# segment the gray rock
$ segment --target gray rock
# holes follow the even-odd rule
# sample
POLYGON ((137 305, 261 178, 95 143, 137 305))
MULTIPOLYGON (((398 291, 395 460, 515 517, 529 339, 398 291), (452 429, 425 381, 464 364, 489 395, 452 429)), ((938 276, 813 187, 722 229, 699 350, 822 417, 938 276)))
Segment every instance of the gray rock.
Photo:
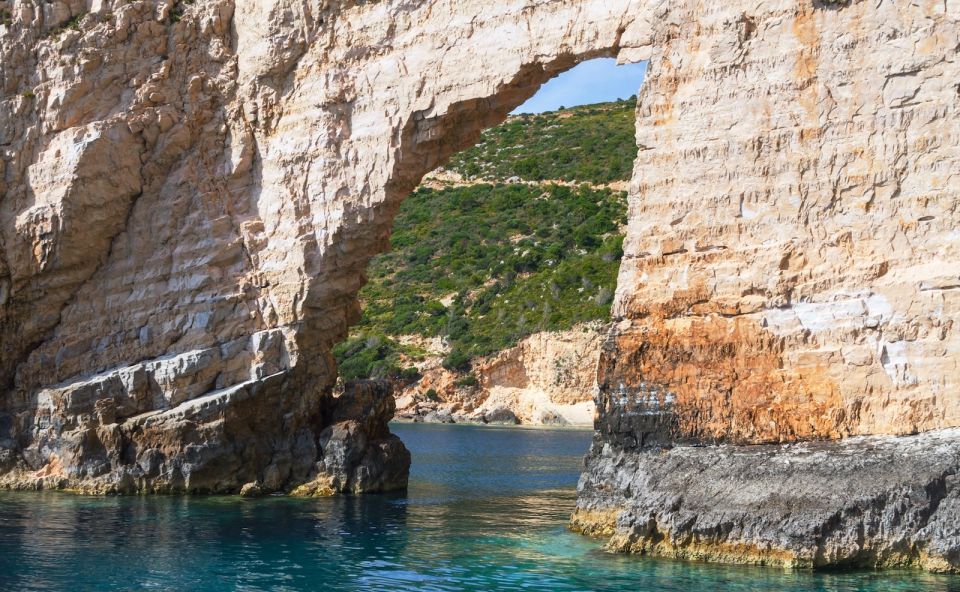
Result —
POLYGON ((388 425, 396 410, 391 384, 386 381, 357 381, 346 384, 344 394, 338 398, 332 412, 331 423, 320 435, 317 442, 320 459, 316 464, 317 474, 311 483, 294 492, 302 495, 344 493, 366 493, 402 490, 407 488, 411 459, 410 454, 398 437, 390 433, 388 425))
POLYGON ((562 426, 569 425, 569 422, 564 418, 558 414, 552 411, 546 410, 541 413, 539 417, 539 423, 543 425, 556 426, 562 426))
POLYGON ((498 408, 488 412, 483 416, 484 422, 490 424, 513 425, 519 425, 520 421, 512 411, 506 408, 498 408))
POLYGON ((433 411, 423 416, 423 421, 429 423, 433 423, 452 424, 456 422, 450 413, 443 411, 433 411))
POLYGON ((905 437, 863 437, 837 441, 790 445, 722 446, 680 446, 673 448, 625 450, 596 437, 578 488, 578 507, 573 527, 587 533, 611 535, 610 546, 616 550, 731 562, 787 565, 797 567, 855 566, 919 566, 932 571, 960 572, 960 429, 949 429, 905 437))

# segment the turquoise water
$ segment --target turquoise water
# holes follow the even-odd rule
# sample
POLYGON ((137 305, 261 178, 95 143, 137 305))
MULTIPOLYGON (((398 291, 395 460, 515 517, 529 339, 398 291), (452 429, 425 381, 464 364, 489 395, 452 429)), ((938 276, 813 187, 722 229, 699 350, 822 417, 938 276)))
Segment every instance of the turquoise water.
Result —
POLYGON ((240 590, 452 590, 833 591, 960 591, 960 579, 912 573, 791 573, 775 569, 729 567, 619 556, 603 552, 597 543, 564 530, 575 501, 575 485, 591 433, 578 431, 506 429, 402 424, 393 426, 414 454, 409 494, 321 500, 157 497, 141 498, 88 498, 62 494, 0 493, 0 590, 178 590, 201 591, 240 590))

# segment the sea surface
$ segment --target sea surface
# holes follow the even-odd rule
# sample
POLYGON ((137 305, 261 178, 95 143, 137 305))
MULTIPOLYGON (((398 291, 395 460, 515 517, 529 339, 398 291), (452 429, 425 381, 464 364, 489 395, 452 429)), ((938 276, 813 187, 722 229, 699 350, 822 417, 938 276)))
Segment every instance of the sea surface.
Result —
POLYGON ((731 567, 615 555, 604 552, 599 543, 566 531, 565 524, 575 504, 575 487, 591 434, 587 431, 400 424, 393 427, 414 454, 408 494, 303 500, 275 497, 253 500, 230 497, 85 497, 53 493, 0 493, 0 590, 175 590, 179 591, 264 590, 423 590, 496 590, 553 591, 584 590, 689 591, 960 591, 960 579, 913 572, 795 572, 766 568, 731 567))

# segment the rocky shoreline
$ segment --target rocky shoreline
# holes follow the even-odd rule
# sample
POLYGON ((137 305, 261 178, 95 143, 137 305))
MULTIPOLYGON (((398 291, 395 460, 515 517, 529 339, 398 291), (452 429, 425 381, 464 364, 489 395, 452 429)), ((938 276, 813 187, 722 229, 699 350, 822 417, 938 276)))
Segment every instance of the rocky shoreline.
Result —
POLYGON ((960 573, 960 429, 952 428, 908 436, 866 436, 834 441, 747 445, 665 445, 653 438, 631 440, 627 435, 642 425, 635 413, 607 402, 578 486, 578 505, 571 519, 572 530, 606 540, 608 550, 683 559, 801 568, 866 567, 915 567, 934 572, 960 573), (609 426, 627 427, 616 438, 609 426))
POLYGON ((566 331, 539 332, 522 339, 517 345, 487 357, 474 360, 469 371, 454 371, 443 367, 442 361, 447 352, 440 340, 408 339, 429 353, 423 360, 413 362, 422 377, 408 384, 395 385, 399 418, 415 422, 488 424, 507 425, 592 426, 595 411, 593 397, 596 390, 596 372, 600 346, 608 329, 602 322, 581 323, 566 331))
POLYGON ((7 453, 0 457, 0 490, 55 490, 86 494, 239 494, 252 497, 277 492, 303 496, 386 492, 406 489, 411 458, 403 443, 388 430, 396 409, 389 381, 349 381, 338 397, 323 397, 301 425, 286 419, 290 432, 267 447, 256 446, 259 429, 286 420, 275 415, 283 409, 275 397, 295 395, 277 376, 270 389, 256 389, 252 386, 208 395, 163 412, 146 413, 130 418, 103 417, 108 410, 102 405, 87 425, 67 421, 60 415, 48 412, 36 417, 45 427, 45 438, 36 444, 40 452, 56 441, 61 455, 37 471, 25 457, 7 453), (165 439, 155 439, 158 431, 167 430, 172 436, 165 439))

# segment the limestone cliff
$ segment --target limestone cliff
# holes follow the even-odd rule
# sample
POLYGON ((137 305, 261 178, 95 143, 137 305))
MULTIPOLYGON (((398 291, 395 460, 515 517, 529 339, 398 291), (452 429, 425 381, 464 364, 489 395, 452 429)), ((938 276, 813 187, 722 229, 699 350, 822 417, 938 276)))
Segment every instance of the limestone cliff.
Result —
POLYGON ((446 369, 440 364, 446 350, 434 347, 424 362, 417 364, 424 376, 412 384, 397 390, 398 417, 418 421, 457 423, 493 423, 584 426, 593 425, 596 384, 596 368, 604 332, 602 323, 590 323, 577 326, 568 331, 540 332, 523 339, 519 344, 487 358, 475 360, 469 373, 455 372, 446 369))
POLYGON ((956 505, 958 456, 955 430, 960 416, 957 373, 960 242, 957 232, 958 134, 956 52, 960 38, 960 4, 953 2, 813 2, 658 4, 652 30, 651 74, 640 96, 637 121, 638 156, 630 196, 630 223, 613 315, 616 326, 605 345, 599 367, 598 430, 582 481, 576 527, 610 536, 613 548, 683 557, 795 565, 917 565, 946 572, 960 570, 960 529, 956 505), (781 444, 825 440, 814 448, 781 444))
MULTIPOLYGON (((798 554, 777 532, 792 506, 781 506, 746 537, 745 511, 698 538, 656 516, 677 510, 672 497, 646 497, 631 484, 666 448, 704 463, 723 446, 827 440, 826 456, 840 455, 845 438, 868 435, 923 458, 931 452, 893 436, 947 429, 960 425, 957 312, 960 299, 957 48, 960 43, 960 5, 955 0, 722 2, 635 0, 387 0, 364 2, 318 0, 74 1, 6 0, 0 4, 0 251, 0 471, 7 486, 158 491, 232 491, 270 475, 281 490, 315 479, 325 456, 319 436, 330 424, 335 369, 328 351, 357 316, 356 296, 369 258, 384 247, 397 206, 423 176, 532 94, 546 79, 584 59, 605 55, 652 62, 637 113, 638 157, 630 193, 630 223, 614 314, 617 322, 600 359, 600 427, 584 483, 584 508, 654 520, 657 527, 615 534, 635 550, 707 546, 798 554), (620 472, 610 481, 595 481, 621 452, 620 472)), ((954 468, 927 463, 922 476, 905 472, 864 495, 919 495, 915 521, 877 537, 911 536, 905 563, 957 570, 956 503, 954 468)), ((723 492, 764 485, 763 475, 745 471, 710 499, 719 512, 737 502, 723 492)), ((825 554, 811 564, 826 564, 886 546, 851 537, 842 544, 868 551, 825 554)), ((712 486, 690 480, 692 500, 712 486)), ((824 483, 849 492, 858 481, 824 483)), ((920 435, 951 442, 952 431, 920 435)))

